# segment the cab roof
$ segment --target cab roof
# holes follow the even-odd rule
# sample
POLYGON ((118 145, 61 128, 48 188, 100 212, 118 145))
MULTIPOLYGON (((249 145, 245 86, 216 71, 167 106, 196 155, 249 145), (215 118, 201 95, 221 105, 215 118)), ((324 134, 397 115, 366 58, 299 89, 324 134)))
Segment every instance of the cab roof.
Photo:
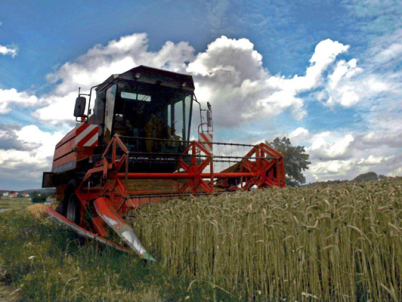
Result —
POLYGON ((114 80, 117 79, 129 80, 149 84, 156 84, 161 86, 182 89, 188 91, 194 91, 194 84, 192 76, 154 68, 141 65, 137 67, 131 69, 121 74, 113 74, 95 89, 99 91, 106 87, 110 83, 114 80))

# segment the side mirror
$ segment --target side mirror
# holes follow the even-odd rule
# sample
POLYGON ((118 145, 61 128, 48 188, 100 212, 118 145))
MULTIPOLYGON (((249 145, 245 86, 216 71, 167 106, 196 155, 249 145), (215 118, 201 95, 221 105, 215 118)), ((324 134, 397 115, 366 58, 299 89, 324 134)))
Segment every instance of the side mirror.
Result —
POLYGON ((84 116, 86 104, 86 98, 81 96, 76 99, 76 100, 74 112, 74 117, 80 117, 84 116))
POLYGON ((212 128, 212 112, 209 110, 207 110, 207 126, 210 128, 212 128))

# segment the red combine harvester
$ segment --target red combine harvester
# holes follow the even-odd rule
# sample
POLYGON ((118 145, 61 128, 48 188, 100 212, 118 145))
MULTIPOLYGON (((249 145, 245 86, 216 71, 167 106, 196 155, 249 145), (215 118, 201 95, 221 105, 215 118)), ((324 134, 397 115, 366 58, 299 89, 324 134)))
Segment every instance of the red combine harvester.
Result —
POLYGON ((83 236, 102 242, 124 251, 132 249, 144 259, 154 260, 143 246, 131 227, 120 216, 131 209, 147 203, 153 203, 172 198, 248 190, 254 186, 260 189, 274 186, 285 187, 284 161, 282 155, 265 144, 252 145, 216 142, 212 142, 212 111, 209 102, 207 109, 202 109, 194 94, 194 84, 191 76, 143 66, 139 66, 119 75, 113 75, 99 85, 92 87, 89 94, 79 93, 75 106, 74 115, 78 124, 56 145, 51 172, 44 172, 42 187, 56 187, 56 195, 61 201, 56 211, 48 206, 47 213, 83 236), (198 127, 198 140, 189 141, 193 107, 196 103, 199 108, 201 123, 198 127), (111 231, 115 232, 125 241, 123 245, 114 242, 108 237, 111 231), (96 96, 93 113, 90 108, 92 91, 95 87, 96 96), (87 107, 85 96, 89 97, 89 103, 87 107))

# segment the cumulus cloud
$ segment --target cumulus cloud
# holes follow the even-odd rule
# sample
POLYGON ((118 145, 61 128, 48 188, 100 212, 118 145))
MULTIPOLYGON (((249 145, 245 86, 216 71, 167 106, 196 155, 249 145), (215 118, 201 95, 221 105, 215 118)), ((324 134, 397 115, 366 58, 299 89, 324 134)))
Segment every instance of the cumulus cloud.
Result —
POLYGON ((26 145, 19 141, 16 132, 20 130, 21 130, 21 126, 17 124, 0 124, 0 149, 5 150, 11 150, 9 149, 18 150, 22 150, 26 151, 31 149, 26 145))
POLYGON ((0 124, 0 178, 14 179, 21 182, 28 181, 35 181, 40 182, 39 180, 43 171, 49 171, 51 167, 52 158, 55 146, 65 134, 61 132, 52 133, 41 131, 36 125, 31 125, 23 127, 16 125, 8 125, 0 124))
POLYGON ((368 58, 361 63, 350 62, 338 62, 339 67, 335 68, 334 72, 328 77, 328 81, 326 87, 326 92, 332 97, 331 101, 332 105, 338 104, 342 104, 346 105, 353 101, 353 96, 359 99, 358 105, 354 106, 362 119, 362 123, 367 130, 356 134, 352 147, 358 150, 370 147, 370 151, 377 151, 375 148, 383 150, 377 150, 384 154, 393 148, 392 154, 396 153, 395 147, 401 152, 402 110, 402 72, 398 70, 402 62, 402 56, 399 55, 399 46, 402 35, 401 29, 395 31, 374 39, 370 47, 364 55, 368 58), (350 99, 343 100, 342 95, 345 91, 351 94, 350 99))
POLYGON ((402 132, 394 131, 396 132, 390 132, 378 130, 376 131, 372 130, 370 131, 356 135, 356 141, 351 145, 358 150, 372 148, 382 148, 386 146, 392 148, 402 148, 402 132))
POLYGON ((338 159, 346 159, 350 157, 351 150, 349 147, 351 143, 354 139, 352 135, 348 134, 340 136, 339 134, 332 132, 327 131, 314 135, 311 139, 312 143, 310 147, 306 148, 307 153, 310 154, 312 159, 318 159, 321 161, 331 160, 338 159))
POLYGON ((27 92, 19 92, 13 88, 8 90, 4 90, 0 89, 0 114, 5 114, 11 111, 10 105, 14 104, 23 107, 32 107, 40 105, 45 102, 44 100, 40 100, 34 95, 27 92))
POLYGON ((327 131, 315 133, 311 133, 308 129, 300 127, 285 135, 295 146, 300 145, 305 146, 306 153, 310 155, 309 159, 311 162, 310 169, 305 171, 307 182, 341 179, 352 179, 360 174, 372 171, 378 174, 393 176, 400 175, 402 171, 401 161, 402 157, 402 140, 401 131, 390 132, 380 129, 367 131, 362 133, 327 131))
POLYGON ((323 89, 315 96, 326 105, 332 107, 339 105, 345 108, 355 107, 359 102, 359 107, 366 110, 371 110, 383 107, 375 105, 380 101, 389 107, 390 102, 383 102, 383 99, 394 99, 399 97, 402 92, 402 72, 397 69, 402 64, 402 43, 400 42, 402 37, 402 29, 398 29, 394 31, 373 39, 369 48, 364 55, 364 59, 361 63, 355 58, 348 61, 342 60, 338 61, 333 69, 329 70, 330 74, 325 81, 323 89))
POLYGON ((319 43, 316 47, 304 76, 295 75, 292 79, 277 75, 272 75, 262 66, 262 56, 254 49, 254 45, 248 39, 232 39, 222 36, 210 44, 205 52, 199 53, 193 62, 188 65, 187 72, 194 74, 197 85, 197 97, 202 101, 210 101, 217 109, 215 114, 218 118, 215 123, 219 126, 233 127, 245 122, 258 118, 277 115, 289 109, 295 119, 301 119, 306 115, 303 99, 297 96, 301 93, 311 90, 321 85, 323 78, 323 73, 335 60, 340 53, 347 51, 348 47, 338 42, 328 39, 319 43))
POLYGON ((353 170, 354 173, 359 173, 359 170, 356 169, 357 160, 353 159, 347 160, 333 160, 325 162, 317 162, 312 164, 306 174, 311 177, 305 177, 310 181, 319 181, 341 179, 347 179, 353 170))
POLYGON ((387 156, 378 156, 368 155, 364 157, 358 157, 345 160, 333 160, 321 162, 316 162, 311 165, 309 170, 306 171, 306 178, 308 182, 331 180, 350 180, 361 174, 369 172, 374 172, 379 175, 396 176, 401 175, 402 169, 400 163, 402 159, 402 154, 387 156))
POLYGON ((309 130, 302 127, 300 127, 295 130, 291 132, 288 136, 292 143, 293 142, 298 144, 304 141, 309 140, 312 136, 309 132, 309 130))
POLYGON ((38 119, 51 125, 67 124, 71 126, 75 125, 75 121, 73 116, 75 100, 79 94, 76 92, 71 92, 63 96, 54 94, 49 95, 44 98, 49 105, 38 109, 32 113, 33 117, 38 119))
POLYGON ((17 54, 17 48, 12 46, 4 46, 0 45, 0 54, 5 55, 10 55, 14 58, 17 54))
POLYGON ((85 54, 81 56, 74 62, 68 62, 63 65, 54 73, 48 75, 47 78, 51 83, 55 83, 59 82, 52 93, 58 95, 65 95, 73 91, 77 91, 78 87, 88 90, 92 86, 102 83, 106 79, 112 74, 117 74, 122 73, 138 65, 145 65, 153 67, 167 69, 176 72, 183 72, 185 69, 185 62, 193 60, 193 55, 194 49, 186 42, 182 42, 175 44, 169 41, 164 44, 159 52, 152 52, 148 51, 148 42, 146 34, 135 34, 122 37, 118 40, 112 40, 105 46, 97 45, 92 48, 85 54))
POLYGON ((345 108, 349 108, 354 106, 363 100, 366 101, 377 97, 384 93, 389 92, 391 89, 390 81, 386 80, 384 76, 385 75, 377 74, 371 71, 372 68, 366 64, 366 69, 358 66, 357 63, 358 63, 357 59, 352 59, 348 61, 342 60, 338 61, 334 68, 327 78, 323 89, 316 96, 318 100, 323 102, 325 106, 333 107, 337 105, 340 105, 345 108))

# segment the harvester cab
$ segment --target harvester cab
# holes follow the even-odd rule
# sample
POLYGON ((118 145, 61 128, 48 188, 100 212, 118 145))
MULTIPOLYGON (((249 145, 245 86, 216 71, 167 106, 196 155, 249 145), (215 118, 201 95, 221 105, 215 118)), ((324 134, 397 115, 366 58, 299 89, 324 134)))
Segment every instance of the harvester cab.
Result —
POLYGON ((61 200, 56 212, 48 206, 47 213, 83 236, 97 240, 123 250, 132 249, 144 259, 153 260, 136 236, 133 229, 121 217, 126 211, 147 203, 159 202, 166 199, 198 195, 216 194, 276 186, 285 187, 284 165, 282 155, 263 143, 253 145, 217 142, 213 141, 212 108, 209 101, 205 110, 196 99, 194 93, 194 83, 191 76, 143 66, 139 66, 121 74, 113 75, 100 84, 91 88, 89 94, 79 93, 74 110, 77 127, 68 133, 56 146, 53 161, 52 172, 44 172, 42 187, 56 187, 56 196, 61 200), (197 104, 200 116, 197 141, 190 141, 193 104, 197 104), (110 241, 110 231, 116 232, 124 241, 124 246, 110 241), (93 113, 91 109, 91 97, 93 88, 97 93, 93 113))
MULTIPOLYGON (((91 94, 79 94, 75 104, 74 116, 87 124, 98 125, 98 146, 98 150, 103 151, 114 136, 118 135, 124 142, 129 151, 135 152, 138 157, 132 156, 129 162, 131 171, 173 172, 177 168, 174 162, 175 158, 173 154, 181 154, 186 147, 190 137, 191 121, 194 96, 194 84, 191 76, 140 66, 119 75, 113 75, 101 84, 94 87, 96 91, 95 105, 93 115, 89 108, 87 116, 82 109, 85 105, 85 95, 91 98, 91 94), (155 158, 160 158, 161 154, 165 155, 164 159, 156 163, 155 158), (171 162, 166 162, 169 157, 171 162)), ((92 100, 90 98, 88 108, 92 100)))

